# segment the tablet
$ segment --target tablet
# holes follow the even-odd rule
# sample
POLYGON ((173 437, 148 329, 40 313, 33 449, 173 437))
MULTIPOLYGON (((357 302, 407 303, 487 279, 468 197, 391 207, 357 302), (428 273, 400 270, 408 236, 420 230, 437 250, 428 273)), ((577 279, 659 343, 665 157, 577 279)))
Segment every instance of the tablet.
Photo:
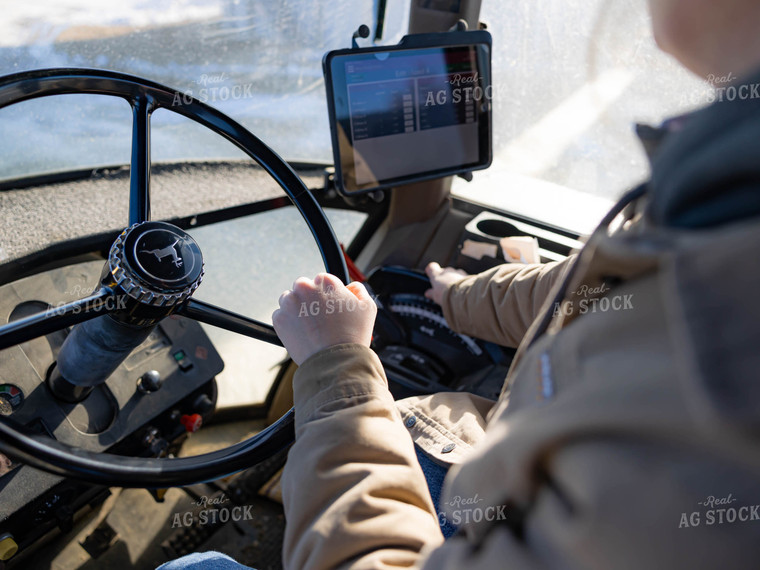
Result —
POLYGON ((484 31, 405 36, 397 46, 348 49, 330 52, 323 58, 336 176, 336 186, 345 196, 487 168, 492 160, 491 124, 491 35, 484 31))

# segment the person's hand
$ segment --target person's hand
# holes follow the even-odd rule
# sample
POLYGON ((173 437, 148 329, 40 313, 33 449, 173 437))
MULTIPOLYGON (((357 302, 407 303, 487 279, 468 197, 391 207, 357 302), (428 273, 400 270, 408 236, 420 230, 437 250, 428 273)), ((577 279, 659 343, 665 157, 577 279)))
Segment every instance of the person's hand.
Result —
POLYGON ((461 270, 450 267, 442 268, 437 262, 431 262, 426 266, 425 271, 431 282, 432 288, 425 291, 425 296, 440 305, 442 304, 444 292, 452 285, 463 279, 469 275, 461 270))
POLYGON ((354 282, 346 286, 335 276, 325 273, 320 273, 314 279, 300 278, 294 282, 293 289, 283 293, 279 300, 279 309, 275 310, 272 316, 274 328, 294 362, 300 365, 311 356, 322 350, 338 344, 355 343, 370 346, 377 309, 375 302, 361 283, 354 282))

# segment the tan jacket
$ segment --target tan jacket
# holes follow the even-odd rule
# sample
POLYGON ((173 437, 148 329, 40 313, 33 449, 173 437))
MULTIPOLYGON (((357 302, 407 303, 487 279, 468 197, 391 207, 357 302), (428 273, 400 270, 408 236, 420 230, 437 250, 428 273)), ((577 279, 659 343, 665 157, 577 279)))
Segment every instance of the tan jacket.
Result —
POLYGON ((583 568, 600 569, 760 568, 760 403, 757 398, 760 379, 760 304, 760 222, 701 232, 647 227, 640 222, 612 235, 600 230, 591 237, 560 308, 550 302, 574 260, 542 266, 506 265, 466 279, 447 291, 443 309, 454 330, 508 345, 517 345, 543 310, 555 314, 548 329, 528 350, 522 346, 497 405, 463 394, 443 394, 394 403, 376 354, 358 345, 340 345, 317 354, 302 365, 295 376, 296 440, 282 479, 287 525, 283 555, 288 569, 366 568, 485 569, 583 568), (413 440, 439 460, 456 463, 446 480, 441 513, 436 513, 413 449, 413 440), (437 523, 444 517, 459 524, 460 532, 444 543, 437 523), (448 442, 457 445, 452 453, 440 453, 448 442), (418 419, 410 429, 404 423, 411 415, 418 419))

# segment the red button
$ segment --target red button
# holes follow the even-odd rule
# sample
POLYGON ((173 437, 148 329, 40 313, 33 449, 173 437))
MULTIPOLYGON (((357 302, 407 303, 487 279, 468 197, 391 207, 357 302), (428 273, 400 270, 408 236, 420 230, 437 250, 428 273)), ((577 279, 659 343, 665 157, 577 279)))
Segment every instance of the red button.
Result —
POLYGON ((187 432, 192 433, 196 432, 201 427, 202 423, 202 416, 198 413, 190 415, 181 415, 180 421, 185 428, 187 432))

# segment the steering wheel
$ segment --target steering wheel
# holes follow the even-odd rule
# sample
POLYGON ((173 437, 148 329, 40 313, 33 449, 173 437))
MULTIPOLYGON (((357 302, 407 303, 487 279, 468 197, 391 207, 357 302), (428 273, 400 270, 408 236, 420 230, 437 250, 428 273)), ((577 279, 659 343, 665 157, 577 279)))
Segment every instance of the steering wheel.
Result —
MULTIPOLYGON (((306 222, 319 249, 326 270, 348 284, 348 274, 341 248, 320 206, 290 166, 258 138, 225 114, 183 93, 138 77, 108 71, 84 69, 48 69, 20 73, 0 78, 0 109, 33 98, 64 94, 92 94, 122 97, 131 105, 133 118, 130 173, 129 224, 112 245, 99 288, 89 297, 0 326, 0 351, 76 324, 63 346, 57 362, 62 369, 51 389, 65 399, 80 400, 97 380, 92 378, 93 371, 108 376, 163 318, 176 314, 269 343, 283 346, 272 326, 192 298, 203 276, 202 252, 193 239, 181 229, 168 223, 150 220, 150 122, 152 112, 161 107, 191 119, 233 143, 254 160, 281 186, 306 222), (121 346, 92 347, 92 336, 86 327, 105 327, 108 338, 121 346), (84 377, 72 383, 68 377, 85 368, 84 377), (124 339, 124 331, 134 331, 133 338, 124 339), (80 366, 90 355, 86 366, 80 366)), ((84 451, 46 437, 30 434, 9 418, 0 416, 0 451, 24 463, 52 473, 107 486, 158 488, 189 485, 219 479, 257 464, 294 441, 294 409, 252 438, 219 451, 186 458, 138 458, 84 451)))

